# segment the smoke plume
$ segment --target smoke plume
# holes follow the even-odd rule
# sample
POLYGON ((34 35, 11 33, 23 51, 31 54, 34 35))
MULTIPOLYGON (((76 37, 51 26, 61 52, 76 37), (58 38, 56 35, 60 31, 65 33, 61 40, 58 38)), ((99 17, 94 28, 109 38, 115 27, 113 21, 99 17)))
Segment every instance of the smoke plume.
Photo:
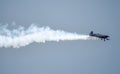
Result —
POLYGON ((39 27, 33 24, 26 29, 24 27, 20 27, 16 29, 11 29, 13 30, 8 29, 7 26, 1 26, 0 29, 0 47, 6 47, 4 48, 10 47, 17 48, 28 45, 31 43, 35 42, 39 43, 43 43, 47 41, 55 41, 59 42, 61 39, 61 41, 68 40, 85 40, 96 39, 92 37, 91 37, 88 35, 81 35, 76 33, 72 33, 61 30, 54 30, 49 27, 39 27))

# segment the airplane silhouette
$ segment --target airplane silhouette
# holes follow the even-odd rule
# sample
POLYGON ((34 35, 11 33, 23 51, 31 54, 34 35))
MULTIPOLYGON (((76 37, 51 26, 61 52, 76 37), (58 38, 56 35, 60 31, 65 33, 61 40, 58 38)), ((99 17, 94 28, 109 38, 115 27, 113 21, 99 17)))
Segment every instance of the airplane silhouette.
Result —
POLYGON ((90 36, 96 37, 101 39, 102 40, 103 38, 104 42, 106 40, 111 40, 107 38, 111 36, 105 35, 104 35, 97 33, 93 33, 93 31, 91 31, 89 35, 90 36))

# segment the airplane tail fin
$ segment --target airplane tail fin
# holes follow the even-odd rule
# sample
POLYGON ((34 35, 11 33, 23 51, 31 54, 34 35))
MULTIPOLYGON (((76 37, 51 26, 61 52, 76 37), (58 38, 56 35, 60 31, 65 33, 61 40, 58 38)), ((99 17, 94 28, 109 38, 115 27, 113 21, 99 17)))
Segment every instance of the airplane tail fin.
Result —
POLYGON ((90 36, 93 35, 93 31, 92 30, 89 34, 90 36))

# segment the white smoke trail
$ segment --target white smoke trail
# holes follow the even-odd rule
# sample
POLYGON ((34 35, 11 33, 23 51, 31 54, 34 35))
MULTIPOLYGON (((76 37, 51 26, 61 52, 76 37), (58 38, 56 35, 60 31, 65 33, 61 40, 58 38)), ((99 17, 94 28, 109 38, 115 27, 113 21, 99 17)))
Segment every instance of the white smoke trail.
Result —
POLYGON ((29 44, 33 42, 42 43, 46 42, 47 41, 58 41, 63 40, 61 41, 68 40, 85 40, 96 39, 92 37, 91 37, 88 35, 80 35, 75 33, 71 33, 60 30, 53 30, 48 27, 39 27, 33 24, 34 25, 32 25, 25 30, 24 27, 20 27, 17 29, 15 29, 11 30, 6 27, 8 26, 4 26, 0 28, 1 29, 0 34, 0 47, 10 47, 17 48, 28 45, 29 44))

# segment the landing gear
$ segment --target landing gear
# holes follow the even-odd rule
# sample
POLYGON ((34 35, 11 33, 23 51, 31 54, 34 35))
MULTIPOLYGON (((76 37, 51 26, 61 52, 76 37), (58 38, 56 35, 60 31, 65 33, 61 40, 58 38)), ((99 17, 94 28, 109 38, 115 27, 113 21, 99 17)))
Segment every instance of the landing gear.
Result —
POLYGON ((104 40, 105 42, 105 37, 104 40))

